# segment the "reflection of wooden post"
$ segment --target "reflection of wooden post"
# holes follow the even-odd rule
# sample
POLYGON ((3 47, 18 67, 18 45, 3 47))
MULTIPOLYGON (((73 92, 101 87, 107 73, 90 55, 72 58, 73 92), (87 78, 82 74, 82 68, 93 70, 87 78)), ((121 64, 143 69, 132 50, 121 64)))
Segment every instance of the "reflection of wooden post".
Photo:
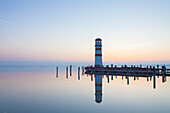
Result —
POLYGON ((58 79, 58 67, 56 67, 56 76, 58 79))
POLYGON ((155 65, 153 68, 153 86, 154 90, 156 87, 156 83, 155 70, 155 65))
POLYGON ((147 81, 149 81, 149 77, 147 75, 147 81))
POLYGON ((109 84, 109 75, 107 75, 107 78, 109 84))
POLYGON ((127 76, 127 85, 129 85, 129 76, 127 76))
POLYGON ((165 66, 162 66, 162 73, 161 71, 162 75, 162 82, 165 82, 165 66))
POLYGON ((91 81, 93 81, 93 75, 91 71, 91 81))
POLYGON ((111 77, 111 80, 113 80, 113 74, 111 77))

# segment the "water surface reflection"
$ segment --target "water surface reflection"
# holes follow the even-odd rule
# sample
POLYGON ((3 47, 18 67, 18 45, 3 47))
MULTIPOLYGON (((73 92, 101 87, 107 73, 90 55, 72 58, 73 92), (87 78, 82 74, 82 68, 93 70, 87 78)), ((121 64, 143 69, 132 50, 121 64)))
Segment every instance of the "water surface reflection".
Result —
POLYGON ((71 77, 70 74, 70 66, 58 66, 58 78, 56 78, 56 67, 54 66, 5 66, 0 68, 0 113, 8 112, 15 113, 56 113, 56 112, 63 113, 71 113, 69 112, 78 113, 92 113, 96 112, 101 113, 106 112, 110 113, 114 112, 119 113, 128 113, 126 112, 135 113, 158 113, 162 112, 165 113, 169 113, 170 109, 169 107, 170 103, 170 84, 168 76, 166 79, 167 82, 162 82, 162 77, 156 78, 156 82, 157 86, 155 90, 152 88, 153 83, 149 80, 148 82, 146 78, 141 78, 134 80, 134 77, 129 77, 129 85, 127 85, 127 80, 124 75, 122 81, 122 76, 110 75, 109 76, 105 75, 96 75, 86 74, 82 75, 82 69, 80 66, 80 72, 78 72, 78 66, 73 65, 72 70, 71 77), (68 67, 68 78, 66 78, 66 67, 68 67), (97 85, 95 84, 102 84, 103 85, 97 85), (96 103, 96 99, 99 103, 96 103), (95 79, 99 78, 99 80, 95 79))

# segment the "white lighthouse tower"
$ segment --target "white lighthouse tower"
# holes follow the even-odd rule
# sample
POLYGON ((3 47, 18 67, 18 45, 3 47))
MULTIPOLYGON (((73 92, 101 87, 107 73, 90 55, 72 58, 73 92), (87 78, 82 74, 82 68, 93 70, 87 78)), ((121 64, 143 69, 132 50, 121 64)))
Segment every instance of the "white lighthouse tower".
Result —
POLYGON ((96 38, 98 39, 95 39, 95 67, 102 67, 103 63, 102 65, 102 40, 100 38, 96 38))

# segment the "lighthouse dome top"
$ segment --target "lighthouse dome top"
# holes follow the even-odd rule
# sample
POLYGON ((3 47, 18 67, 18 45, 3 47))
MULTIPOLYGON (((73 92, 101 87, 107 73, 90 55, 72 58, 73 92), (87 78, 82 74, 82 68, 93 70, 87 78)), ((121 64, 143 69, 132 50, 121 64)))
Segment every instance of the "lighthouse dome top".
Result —
POLYGON ((100 38, 96 38, 95 41, 101 41, 101 39, 100 38))

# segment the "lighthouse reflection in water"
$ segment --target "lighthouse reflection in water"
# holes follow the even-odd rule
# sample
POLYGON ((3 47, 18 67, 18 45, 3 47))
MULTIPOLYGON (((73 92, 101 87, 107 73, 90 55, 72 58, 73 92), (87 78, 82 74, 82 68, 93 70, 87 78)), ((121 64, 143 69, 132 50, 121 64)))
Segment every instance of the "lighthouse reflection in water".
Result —
MULTIPOLYGON (((95 75, 95 100, 97 103, 101 103, 102 101, 102 75, 95 75)), ((93 76, 93 75, 92 74, 92 76, 93 76)))

